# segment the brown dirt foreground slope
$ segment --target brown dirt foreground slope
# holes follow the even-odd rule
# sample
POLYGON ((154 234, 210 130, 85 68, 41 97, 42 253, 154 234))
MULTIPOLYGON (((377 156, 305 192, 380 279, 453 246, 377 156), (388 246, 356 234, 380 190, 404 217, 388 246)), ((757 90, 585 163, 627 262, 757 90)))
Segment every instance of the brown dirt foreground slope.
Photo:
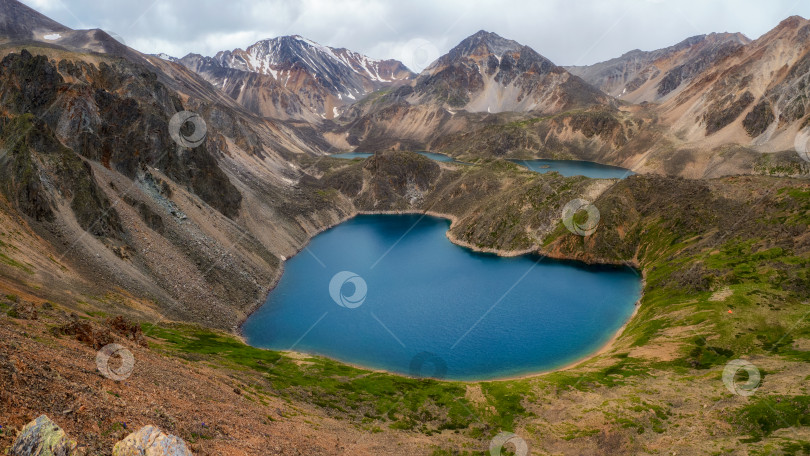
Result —
MULTIPOLYGON (((369 436, 366 432, 325 415, 314 406, 272 398, 257 403, 245 395, 227 371, 162 355, 118 336, 113 339, 132 352, 138 367, 126 381, 118 382, 100 375, 96 362, 97 350, 72 338, 55 336, 49 327, 70 321, 61 310, 45 311, 39 306, 38 321, 0 317, 0 449, 9 447, 17 431, 38 414, 46 414, 80 444, 80 454, 109 454, 114 443, 143 426, 153 424, 186 439, 192 452, 201 455, 265 455, 388 454, 391 445, 401 454, 419 454, 426 443, 419 435, 398 434, 369 436)), ((109 333, 109 328, 93 324, 101 334, 109 333)))

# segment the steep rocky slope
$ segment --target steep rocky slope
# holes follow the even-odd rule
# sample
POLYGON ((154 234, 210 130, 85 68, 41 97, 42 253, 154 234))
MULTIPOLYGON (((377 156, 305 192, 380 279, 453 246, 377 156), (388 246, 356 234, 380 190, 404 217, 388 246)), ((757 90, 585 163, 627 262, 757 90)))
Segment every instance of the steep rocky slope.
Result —
POLYGON ((313 120, 320 118, 336 118, 341 108, 364 97, 370 92, 409 80, 413 75, 402 63, 395 60, 377 60, 343 48, 338 49, 324 46, 296 35, 279 37, 260 41, 246 48, 220 52, 213 57, 190 54, 176 61, 201 75, 253 112, 264 116, 313 120))
POLYGON ((27 6, 17 1, 5 0, 0 5, 0 27, 3 31, 3 37, 4 41, 33 39, 46 34, 58 34, 62 32, 69 32, 70 29, 57 22, 50 19, 27 6))
POLYGON ((673 46, 653 51, 632 50, 617 58, 587 66, 565 67, 569 72, 582 78, 607 94, 630 103, 653 102, 676 95, 682 88, 714 64, 752 41, 741 34, 719 33, 691 37, 673 46))
POLYGON ((513 112, 554 114, 567 110, 597 105, 610 105, 609 97, 550 61, 529 47, 488 32, 480 31, 464 40, 428 67, 409 84, 391 90, 378 92, 347 109, 339 119, 340 125, 336 130, 348 145, 363 148, 404 147, 426 147, 439 136, 466 131, 470 125, 496 123, 513 112), (488 116, 502 112, 504 116, 488 116))
POLYGON ((319 114, 309 109, 298 95, 285 87, 270 75, 224 67, 214 59, 195 55, 188 55, 182 59, 176 61, 198 74, 250 111, 264 117, 270 117, 285 120, 292 119, 313 122, 320 120, 319 114))
MULTIPOLYGON (((753 41, 739 34, 714 34, 690 38, 672 47, 650 52, 632 51, 618 58, 586 67, 573 67, 568 69, 621 100, 631 103, 653 102, 659 104, 653 110, 666 128, 663 147, 674 147, 679 155, 689 155, 694 167, 705 169, 712 157, 725 152, 733 145, 747 150, 746 154, 773 154, 797 149, 806 156, 808 135, 804 131, 807 115, 808 35, 810 31, 810 22, 796 15, 783 21, 777 27, 753 41)), ((753 160, 761 162, 772 161, 771 157, 753 160)), ((695 178, 693 173, 683 174, 695 178)))
POLYGON ((719 62, 694 81, 677 96, 663 104, 661 111, 668 121, 672 122, 672 130, 685 141, 710 146, 737 142, 763 152, 772 152, 794 148, 798 130, 806 125, 808 61, 810 22, 800 17, 791 17, 780 23, 776 28, 719 62))
POLYGON ((466 39, 424 70, 411 85, 396 90, 392 96, 400 97, 412 104, 437 104, 453 110, 465 110, 471 112, 533 111, 551 113, 580 106, 604 103, 608 100, 603 94, 556 65, 529 47, 488 32, 480 31, 466 39))
MULTIPOLYGON (((333 220, 343 212, 339 207, 329 207, 294 186, 303 172, 293 156, 317 154, 325 145, 313 129, 257 118, 192 72, 179 65, 143 55, 120 44, 101 31, 71 31, 62 28, 63 38, 86 36, 90 41, 17 42, 12 31, 0 31, 11 40, 0 51, 0 97, 4 107, 0 121, 3 207, 6 231, 18 233, 20 238, 6 243, 19 253, 6 256, 14 282, 29 274, 38 282, 51 284, 41 295, 68 301, 77 292, 103 297, 113 289, 137 296, 142 305, 128 310, 139 315, 157 314, 231 329, 261 299, 280 270, 280 255, 291 255, 311 230, 309 217, 333 220), (193 136, 198 127, 186 124, 173 131, 172 118, 183 110, 198 112, 207 133, 200 142, 189 147, 172 136, 193 136), (95 52, 110 43, 110 53, 95 52)), ((4 18, 17 7, 8 0, 0 4, 4 18)), ((30 21, 33 26, 47 21, 30 21)))

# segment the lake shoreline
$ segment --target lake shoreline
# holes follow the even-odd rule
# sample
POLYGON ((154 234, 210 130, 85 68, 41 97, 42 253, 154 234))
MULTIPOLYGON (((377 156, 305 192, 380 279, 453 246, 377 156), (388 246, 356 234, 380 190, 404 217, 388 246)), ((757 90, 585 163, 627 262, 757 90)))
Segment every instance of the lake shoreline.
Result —
MULTIPOLYGON (((465 380, 449 379, 429 377, 413 377, 409 375, 398 373, 383 369, 370 368, 370 367, 344 361, 320 354, 314 354, 292 350, 275 350, 293 358, 302 356, 327 359, 331 361, 366 371, 376 373, 383 373, 413 379, 431 379, 446 382, 455 382, 467 384, 475 384, 485 382, 502 382, 529 379, 557 372, 560 372, 572 369, 578 366, 610 351, 623 333, 629 324, 637 314, 640 307, 642 293, 637 301, 634 305, 634 310, 628 319, 620 329, 604 344, 596 351, 582 358, 552 369, 545 370, 523 374, 500 377, 482 380, 465 380)), ((646 284, 645 279, 642 279, 642 289, 646 284)), ((240 340, 247 344, 246 340, 240 335, 240 340)))
MULTIPOLYGON (((459 239, 451 233, 452 228, 459 220, 457 216, 428 210, 402 210, 372 211, 357 210, 333 224, 325 226, 312 233, 304 244, 289 258, 284 258, 277 275, 268 290, 264 300, 251 309, 239 323, 233 332, 234 336, 247 345, 250 345, 243 332, 243 326, 252 315, 267 302, 269 295, 277 286, 285 270, 284 263, 307 248, 310 243, 316 236, 360 215, 415 215, 430 216, 447 220, 451 223, 445 233, 448 240, 455 245, 479 253, 491 254, 507 258, 525 255, 537 255, 551 259, 576 263, 585 266, 602 266, 629 267, 639 271, 641 278, 641 287, 638 299, 634 305, 634 310, 628 319, 609 340, 598 349, 589 355, 556 368, 530 373, 484 380, 457 380, 435 379, 442 381, 472 384, 488 381, 505 381, 526 379, 571 369, 610 351, 638 313, 646 286, 646 273, 634 262, 589 261, 545 252, 537 245, 521 250, 509 250, 479 247, 459 239)), ((389 374, 409 378, 431 378, 429 377, 414 377, 381 369, 376 369, 335 359, 327 356, 291 350, 273 350, 278 352, 298 356, 320 357, 345 365, 371 372, 389 374)))

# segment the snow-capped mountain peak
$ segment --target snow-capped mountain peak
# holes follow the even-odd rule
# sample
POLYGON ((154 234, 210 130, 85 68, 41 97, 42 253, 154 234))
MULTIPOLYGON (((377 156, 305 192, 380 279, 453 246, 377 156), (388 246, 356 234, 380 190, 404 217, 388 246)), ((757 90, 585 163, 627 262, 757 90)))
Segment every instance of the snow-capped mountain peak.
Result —
MULTIPOLYGON (((299 97, 309 110, 320 116, 331 118, 336 116, 339 108, 360 99, 372 91, 409 80, 414 76, 401 62, 394 60, 378 60, 344 48, 333 48, 297 35, 292 35, 261 40, 246 48, 219 52, 214 57, 186 56, 179 62, 202 74, 218 87, 225 87, 223 70, 237 70, 244 73, 269 77, 284 89, 288 90, 299 97)), ((266 80, 259 81, 254 77, 247 82, 248 86, 239 85, 239 93, 250 89, 249 84, 268 85, 266 80)), ((229 84, 237 84, 238 75, 228 73, 229 84)))
POLYGON ((344 72, 358 72, 359 76, 373 82, 388 83, 409 79, 412 75, 401 63, 393 60, 379 60, 342 48, 331 48, 297 35, 292 35, 262 40, 244 50, 240 49, 219 52, 214 58, 223 66, 277 77, 278 74, 296 65, 313 73, 342 77, 344 72))

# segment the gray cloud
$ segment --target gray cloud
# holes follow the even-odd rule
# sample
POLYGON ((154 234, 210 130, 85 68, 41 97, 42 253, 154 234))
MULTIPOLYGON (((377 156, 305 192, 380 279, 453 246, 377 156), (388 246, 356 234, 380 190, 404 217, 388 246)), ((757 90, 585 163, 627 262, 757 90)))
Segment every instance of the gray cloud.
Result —
POLYGON ((417 0, 407 2, 379 0, 147 0, 140 2, 112 0, 23 0, 27 5, 72 28, 101 28, 117 33, 132 47, 147 53, 164 52, 178 57, 192 52, 210 56, 220 50, 246 47, 260 39, 282 35, 298 34, 329 46, 344 47, 378 58, 396 58, 418 68, 424 59, 446 52, 464 38, 482 28, 530 46, 556 63, 564 65, 587 64, 611 58, 635 48, 650 50, 674 44, 689 36, 713 32, 741 32, 755 39, 791 15, 810 17, 810 3, 796 0, 610 0, 527 0, 523 1, 417 0))

